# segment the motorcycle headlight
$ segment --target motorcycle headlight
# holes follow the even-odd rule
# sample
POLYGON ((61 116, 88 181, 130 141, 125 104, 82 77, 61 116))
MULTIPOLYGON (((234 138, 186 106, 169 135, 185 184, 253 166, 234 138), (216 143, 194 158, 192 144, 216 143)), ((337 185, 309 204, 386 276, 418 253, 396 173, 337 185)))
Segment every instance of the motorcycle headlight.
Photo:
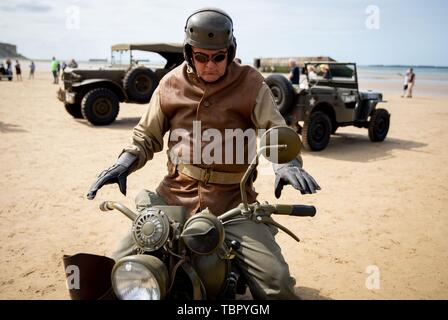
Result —
POLYGON ((161 260, 153 256, 145 255, 135 255, 126 257, 119 260, 114 267, 111 276, 112 284, 116 297, 122 300, 160 300, 165 297, 168 280, 168 272, 166 267, 161 260))

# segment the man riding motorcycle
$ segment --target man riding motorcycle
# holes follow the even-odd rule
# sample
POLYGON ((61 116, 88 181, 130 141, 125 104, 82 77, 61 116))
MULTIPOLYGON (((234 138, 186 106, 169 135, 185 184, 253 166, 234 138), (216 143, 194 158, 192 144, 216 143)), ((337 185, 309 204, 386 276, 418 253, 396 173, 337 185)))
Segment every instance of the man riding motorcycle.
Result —
MULTIPOLYGON (((163 78, 153 95, 146 112, 133 130, 132 143, 124 149, 114 165, 101 173, 86 197, 93 199, 100 188, 105 184, 118 183, 121 192, 126 195, 126 179, 130 173, 142 167, 153 158, 153 153, 163 151, 163 135, 170 130, 168 146, 168 173, 155 192, 144 190, 137 195, 136 202, 138 211, 153 205, 178 205, 186 207, 190 216, 207 208, 216 216, 241 204, 240 183, 251 159, 245 159, 244 163, 211 162, 186 152, 194 148, 200 156, 209 144, 201 141, 196 148, 198 124, 200 134, 213 129, 224 137, 227 129, 245 131, 252 129, 268 129, 275 126, 286 126, 285 121, 278 111, 269 88, 260 74, 250 66, 243 66, 234 62, 237 44, 233 33, 233 22, 229 15, 222 10, 211 8, 203 8, 191 14, 186 21, 185 28, 184 55, 186 61, 163 78)), ((241 245, 236 254, 237 262, 255 299, 297 299, 294 289, 295 281, 290 275, 288 266, 274 237, 277 231, 273 227, 247 219, 225 225, 226 241, 237 240, 241 245)), ((278 199, 284 185, 290 184, 303 194, 315 192, 321 188, 316 182, 302 167, 302 162, 300 157, 288 164, 274 165, 275 176, 275 194, 278 199)), ((135 243, 129 233, 122 241, 112 258, 117 259, 135 253, 135 243)), ((255 203, 257 195, 253 186, 254 177, 248 181, 246 189, 248 203, 255 203)), ((235 152, 242 151, 223 147, 220 151, 222 158, 233 160, 235 152)), ((244 139, 244 154, 247 155, 250 142, 244 139)))

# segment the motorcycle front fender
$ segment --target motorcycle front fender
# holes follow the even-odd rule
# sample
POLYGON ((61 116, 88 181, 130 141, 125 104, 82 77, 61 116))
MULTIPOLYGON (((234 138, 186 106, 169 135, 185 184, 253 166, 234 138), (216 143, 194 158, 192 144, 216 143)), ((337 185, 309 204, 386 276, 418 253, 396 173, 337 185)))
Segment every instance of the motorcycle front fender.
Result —
POLYGON ((103 256, 83 253, 79 253, 74 255, 63 255, 63 261, 67 279, 67 286, 72 300, 103 300, 116 299, 112 289, 111 278, 111 272, 115 262, 113 259, 103 256))

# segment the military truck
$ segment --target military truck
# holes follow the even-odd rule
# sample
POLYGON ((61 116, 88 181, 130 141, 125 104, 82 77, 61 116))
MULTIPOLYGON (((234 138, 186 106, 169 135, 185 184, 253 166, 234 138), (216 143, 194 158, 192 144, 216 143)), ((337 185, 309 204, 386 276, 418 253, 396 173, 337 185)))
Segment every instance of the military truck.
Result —
POLYGON ((265 79, 272 92, 280 112, 289 126, 294 127, 302 137, 302 141, 305 147, 312 151, 320 151, 326 148, 329 143, 331 134, 334 134, 339 127, 350 126, 368 129, 368 136, 372 142, 381 142, 386 138, 390 123, 390 115, 388 111, 382 108, 377 108, 377 104, 385 102, 381 93, 369 91, 359 91, 358 84, 357 68, 355 63, 345 63, 330 61, 311 61, 304 64, 302 75, 303 79, 299 85, 293 85, 283 74, 272 74, 265 79))
POLYGON ((119 112, 119 102, 144 104, 149 102, 154 91, 162 77, 172 69, 179 65, 184 61, 182 44, 152 43, 146 44, 119 44, 111 46, 111 66, 92 69, 68 68, 62 74, 62 86, 58 92, 58 98, 64 105, 66 111, 75 118, 84 118, 94 125, 109 125, 115 120, 119 112), (167 60, 164 66, 153 68, 144 64, 145 60, 135 58, 135 51, 153 52, 167 60), (122 59, 123 55, 130 58, 123 63, 122 59))

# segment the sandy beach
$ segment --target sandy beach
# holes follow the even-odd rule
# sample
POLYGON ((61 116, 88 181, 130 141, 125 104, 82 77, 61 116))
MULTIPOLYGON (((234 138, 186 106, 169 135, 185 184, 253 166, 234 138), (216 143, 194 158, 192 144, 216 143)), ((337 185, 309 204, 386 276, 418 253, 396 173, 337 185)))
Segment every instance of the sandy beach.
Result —
MULTIPOLYGON (((285 188, 280 200, 275 199, 273 192, 274 176, 266 162, 261 163, 263 170, 255 184, 260 200, 276 203, 299 203, 316 205, 318 212, 314 218, 278 217, 277 221, 286 225, 302 239, 299 244, 282 232, 276 236, 292 272, 297 281, 296 291, 303 299, 448 299, 448 158, 447 142, 448 138, 448 95, 432 95, 416 82, 413 99, 400 98, 400 88, 387 88, 383 96, 388 102, 383 105, 391 114, 391 127, 387 139, 382 143, 370 143, 366 130, 349 127, 339 129, 326 150, 318 153, 303 152, 304 168, 316 178, 322 188, 318 194, 302 196, 290 187, 285 188)), ((129 141, 132 128, 145 110, 145 105, 123 104, 116 122, 106 127, 93 127, 84 120, 76 120, 67 114, 62 103, 56 99, 57 85, 52 85, 50 72, 38 72, 34 80, 28 80, 25 73, 23 82, 0 81, 0 160, 2 175, 0 183, 0 299, 69 299, 61 256, 81 252, 108 255, 129 227, 131 222, 118 212, 102 213, 97 207, 103 200, 116 200, 132 208, 137 193, 143 188, 154 190, 165 174, 166 156, 164 152, 158 153, 150 163, 128 178, 128 194, 125 198, 115 185, 103 187, 93 201, 86 200, 85 195, 98 174, 113 163, 121 150, 129 141)), ((360 87, 369 88, 369 83, 363 83, 360 87)))

